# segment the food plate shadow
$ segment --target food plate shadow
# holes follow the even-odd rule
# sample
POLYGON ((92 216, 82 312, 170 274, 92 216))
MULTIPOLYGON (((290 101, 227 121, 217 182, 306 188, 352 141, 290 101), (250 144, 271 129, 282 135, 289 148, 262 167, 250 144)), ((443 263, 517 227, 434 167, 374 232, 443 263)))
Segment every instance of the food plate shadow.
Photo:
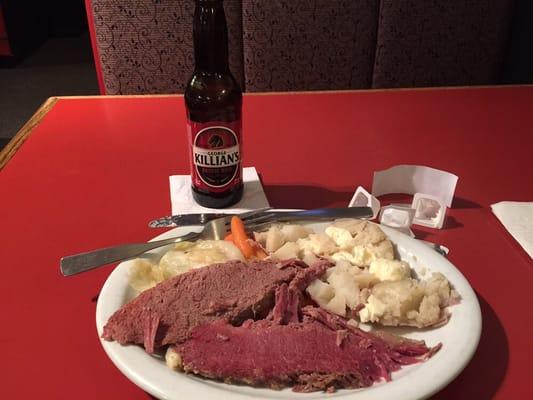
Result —
POLYGON ((454 216, 446 216, 443 227, 442 229, 446 230, 448 229, 452 229, 464 227, 464 226, 465 225, 458 221, 457 220, 454 216))
POLYGON ((301 209, 306 209, 330 207, 346 207, 351 199, 353 192, 349 190, 334 190, 324 187, 309 185, 265 185, 264 190, 271 206, 275 208, 283 208, 288 209, 292 208, 301 209))
POLYGON ((432 400, 459 399, 477 399, 481 400, 494 398, 505 377, 509 361, 509 346, 508 339, 503 326, 495 312, 486 300, 476 291, 479 302, 483 319, 483 326, 479 344, 476 352, 468 365, 453 383, 432 397, 432 400), (471 384, 475 382, 478 384, 471 384))

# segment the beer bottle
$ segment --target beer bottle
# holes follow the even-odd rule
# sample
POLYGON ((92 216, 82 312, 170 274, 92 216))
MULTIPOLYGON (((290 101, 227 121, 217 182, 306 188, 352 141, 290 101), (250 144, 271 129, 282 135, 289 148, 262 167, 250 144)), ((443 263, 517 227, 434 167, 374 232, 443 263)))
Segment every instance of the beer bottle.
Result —
POLYGON ((193 29, 195 68, 184 94, 187 113, 187 126, 190 148, 190 164, 193 198, 202 206, 213 208, 223 208, 238 202, 242 196, 243 189, 241 157, 242 153, 241 140, 241 127, 242 91, 229 69, 227 27, 222 0, 196 0, 193 29))

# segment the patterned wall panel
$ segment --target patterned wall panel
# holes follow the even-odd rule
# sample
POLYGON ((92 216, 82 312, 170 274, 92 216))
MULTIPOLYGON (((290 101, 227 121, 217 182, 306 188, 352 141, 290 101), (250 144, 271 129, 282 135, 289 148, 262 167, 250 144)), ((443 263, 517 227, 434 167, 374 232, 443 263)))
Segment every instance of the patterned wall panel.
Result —
POLYGON ((382 0, 379 19, 377 47, 373 78, 373 87, 380 88, 487 84, 496 83, 499 79, 510 30, 514 0, 459 0, 455 1, 443 0, 382 0))
MULTIPOLYGON (((192 23, 194 8, 194 0, 92 0, 91 4, 98 48, 100 65, 107 94, 178 93, 182 92, 192 72, 194 65, 192 34, 192 23)), ((241 0, 225 0, 224 4, 228 23, 230 62, 231 70, 239 82, 243 83, 241 0)))
POLYGON ((379 4, 378 0, 243 0, 243 44, 246 91, 320 90, 325 89, 349 89, 370 87, 373 67, 379 4))

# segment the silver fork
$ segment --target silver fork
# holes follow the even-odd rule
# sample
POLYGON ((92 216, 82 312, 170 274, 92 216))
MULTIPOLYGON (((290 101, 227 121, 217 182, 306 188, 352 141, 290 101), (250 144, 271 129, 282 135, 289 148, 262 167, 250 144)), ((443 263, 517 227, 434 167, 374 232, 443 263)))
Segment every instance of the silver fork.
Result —
POLYGON ((127 244, 105 248, 64 257, 60 261, 60 268, 63 275, 68 276, 80 273, 104 265, 138 256, 150 250, 167 245, 184 241, 200 239, 212 239, 214 240, 223 239, 227 231, 227 217, 223 217, 211 221, 204 225, 203 229, 199 232, 191 232, 185 235, 146 243, 127 244))
MULTIPOLYGON (((104 265, 136 257, 150 250, 167 245, 187 241, 200 239, 219 240, 223 239, 228 231, 231 219, 231 216, 224 217, 212 220, 204 225, 202 230, 198 232, 191 232, 181 236, 175 237, 144 243, 127 244, 105 248, 63 257, 60 261, 60 270, 64 276, 74 275, 104 265)), ((253 231, 258 224, 263 224, 264 220, 259 212, 257 224, 252 216, 247 219, 245 223, 246 229, 253 231)))

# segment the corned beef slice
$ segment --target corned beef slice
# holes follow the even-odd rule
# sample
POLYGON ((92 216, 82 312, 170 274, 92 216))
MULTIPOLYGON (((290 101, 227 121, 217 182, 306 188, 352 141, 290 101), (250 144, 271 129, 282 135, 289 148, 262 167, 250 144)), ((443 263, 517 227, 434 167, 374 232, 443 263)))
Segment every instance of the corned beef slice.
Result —
POLYGON ((180 353, 185 371, 228 382, 245 383, 276 388, 294 385, 294 391, 308 392, 319 390, 331 391, 337 388, 356 388, 369 386, 383 378, 389 381, 391 372, 397 370, 403 365, 420 361, 432 351, 421 343, 403 339, 400 344, 394 340, 390 341, 352 327, 340 330, 336 330, 308 316, 304 322, 279 325, 272 321, 246 321, 241 327, 235 327, 222 320, 199 326, 192 330, 190 338, 183 343, 176 346, 175 350, 180 353))
POLYGON ((268 319, 272 319, 275 323, 282 324, 286 324, 295 322, 299 322, 299 318, 300 302, 302 297, 302 293, 313 280, 322 276, 327 269, 334 265, 328 261, 323 260, 315 263, 308 268, 300 269, 288 286, 285 282, 276 289, 275 305, 268 319))
POLYGON ((103 337, 108 340, 115 340, 122 344, 133 343, 143 345, 149 353, 164 345, 179 343, 187 338, 191 329, 199 325, 218 319, 227 320, 234 324, 239 324, 250 318, 255 319, 264 318, 274 306, 274 293, 279 285, 290 282, 301 268, 296 263, 284 265, 280 268, 275 262, 258 262, 247 265, 240 262, 229 262, 194 270, 161 283, 141 294, 112 315, 104 328, 103 337))

